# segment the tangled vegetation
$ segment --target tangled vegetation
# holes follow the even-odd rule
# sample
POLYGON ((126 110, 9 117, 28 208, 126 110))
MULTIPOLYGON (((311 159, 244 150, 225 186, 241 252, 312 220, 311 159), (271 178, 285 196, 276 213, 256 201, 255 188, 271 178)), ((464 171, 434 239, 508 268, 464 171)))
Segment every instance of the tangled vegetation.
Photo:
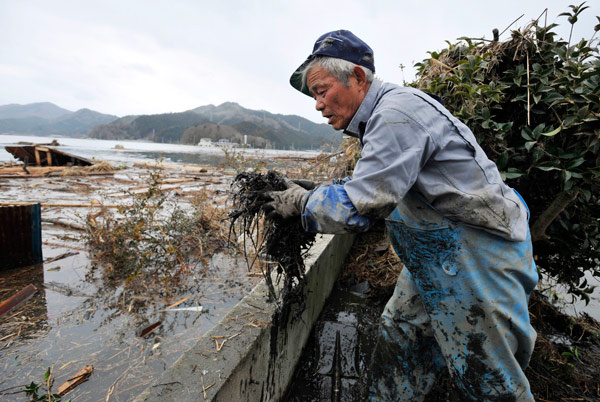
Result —
POLYGON ((168 192, 161 190, 162 166, 149 169, 146 179, 147 189, 141 193, 125 192, 132 204, 117 207, 116 213, 107 208, 103 208, 98 212, 90 213, 87 218, 86 240, 97 263, 103 266, 105 277, 112 281, 152 278, 159 281, 168 281, 177 278, 205 257, 207 252, 226 246, 227 238, 222 222, 225 217, 225 212, 210 205, 208 195, 201 195, 191 200, 192 208, 182 209, 168 192))
POLYGON ((244 250, 250 267, 256 264, 260 267, 273 299, 277 301, 277 297, 271 276, 273 268, 285 279, 282 294, 283 304, 288 306, 291 301, 297 301, 302 304, 301 287, 295 285, 304 283, 304 254, 314 242, 315 234, 305 232, 302 227, 300 217, 285 219, 278 217, 266 219, 262 207, 264 203, 264 193, 271 191, 279 191, 287 189, 286 178, 278 172, 272 170, 264 174, 257 172, 242 172, 237 175, 232 184, 232 190, 233 208, 229 215, 231 220, 231 233, 236 236, 241 236, 244 250), (263 256, 267 261, 259 260, 263 256))
MULTIPOLYGON (((531 211, 531 230, 535 256, 540 268, 568 287, 571 293, 587 300, 592 290, 584 276, 586 271, 600 277, 600 148, 600 61, 597 35, 600 25, 596 25, 589 38, 576 43, 558 38, 554 30, 558 24, 545 25, 543 15, 522 29, 514 30, 507 41, 462 38, 458 43, 449 43, 446 49, 430 53, 431 57, 418 64, 417 81, 412 85, 441 97, 446 107, 472 130, 489 157, 494 160, 508 184, 523 195, 531 211)), ((569 12, 562 13, 572 27, 586 8, 583 2, 580 6, 571 5, 569 12)))

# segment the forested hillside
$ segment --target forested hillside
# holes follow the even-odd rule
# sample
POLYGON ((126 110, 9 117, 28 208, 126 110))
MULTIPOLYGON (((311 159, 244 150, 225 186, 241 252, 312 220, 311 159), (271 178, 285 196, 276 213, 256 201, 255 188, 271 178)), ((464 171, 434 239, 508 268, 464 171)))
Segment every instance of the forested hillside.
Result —
POLYGON ((325 124, 317 124, 298 116, 274 114, 264 111, 246 109, 235 103, 227 102, 219 106, 208 105, 180 113, 134 116, 128 116, 95 128, 90 133, 90 137, 104 139, 141 139, 150 141, 191 144, 197 144, 200 138, 209 138, 213 140, 226 139, 240 143, 246 134, 248 143, 254 146, 282 149, 318 149, 336 147, 341 141, 341 134, 325 124))
POLYGON ((319 149, 329 151, 337 148, 341 141, 342 135, 326 124, 317 124, 299 116, 275 114, 266 111, 246 109, 234 102, 227 102, 218 106, 208 105, 182 112, 147 115, 131 115, 120 118, 86 109, 73 112, 48 102, 24 105, 12 104, 0 106, 0 133, 54 136, 89 137, 99 139, 122 140, 140 140, 165 143, 197 144, 201 138, 209 138, 214 141, 225 139, 242 144, 244 140, 253 147, 283 149, 319 149))

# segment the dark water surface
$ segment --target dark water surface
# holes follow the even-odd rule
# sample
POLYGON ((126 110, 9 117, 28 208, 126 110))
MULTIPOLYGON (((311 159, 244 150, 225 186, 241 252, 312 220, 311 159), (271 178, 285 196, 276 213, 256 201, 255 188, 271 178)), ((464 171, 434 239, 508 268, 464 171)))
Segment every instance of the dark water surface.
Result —
POLYGON ((304 349, 302 357, 296 369, 292 383, 283 400, 290 402, 353 402, 364 401, 366 394, 367 377, 371 354, 375 346, 379 318, 385 305, 385 298, 368 297, 365 287, 360 285, 349 289, 343 287, 338 283, 334 288, 304 349))

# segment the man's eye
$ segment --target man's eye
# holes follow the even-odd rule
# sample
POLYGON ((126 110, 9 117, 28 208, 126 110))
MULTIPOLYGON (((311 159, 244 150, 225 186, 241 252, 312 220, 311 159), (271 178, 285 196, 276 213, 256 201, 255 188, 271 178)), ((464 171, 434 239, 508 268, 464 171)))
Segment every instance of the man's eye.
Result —
POLYGON ((327 91, 327 89, 322 89, 313 92, 313 97, 316 101, 317 98, 323 98, 327 91))

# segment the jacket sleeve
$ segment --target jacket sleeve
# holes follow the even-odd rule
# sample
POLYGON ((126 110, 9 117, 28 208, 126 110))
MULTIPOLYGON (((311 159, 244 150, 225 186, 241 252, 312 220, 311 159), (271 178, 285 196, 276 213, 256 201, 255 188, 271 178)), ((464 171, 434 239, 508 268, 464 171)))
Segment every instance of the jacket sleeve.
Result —
POLYGON ((366 231, 372 226, 374 221, 369 217, 361 215, 356 209, 348 197, 343 184, 334 184, 332 185, 322 185, 311 191, 309 196, 304 205, 302 213, 302 220, 303 228, 308 232, 327 233, 334 234, 366 231))

